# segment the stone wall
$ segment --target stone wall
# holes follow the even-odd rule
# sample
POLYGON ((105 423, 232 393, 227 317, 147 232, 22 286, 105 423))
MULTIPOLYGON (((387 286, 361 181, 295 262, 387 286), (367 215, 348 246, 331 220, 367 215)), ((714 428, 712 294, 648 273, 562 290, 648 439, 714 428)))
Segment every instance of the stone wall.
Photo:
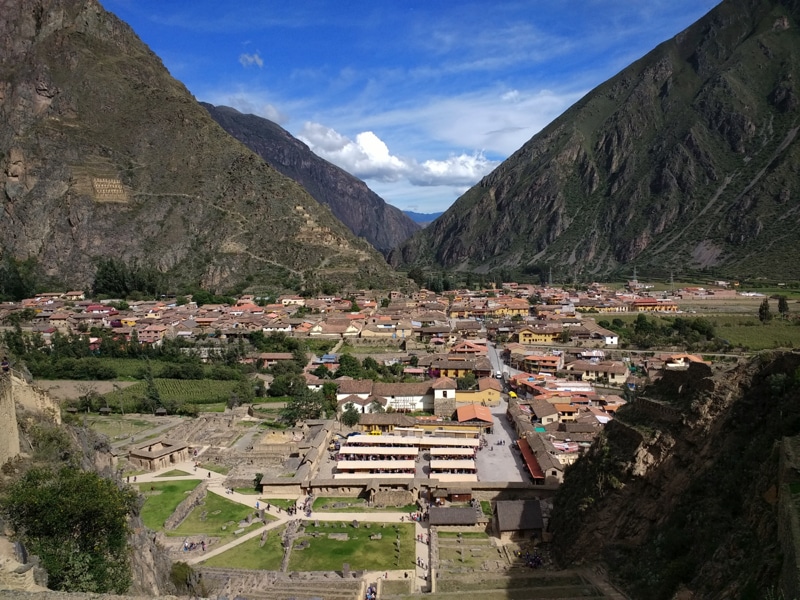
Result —
POLYGON ((17 456, 20 452, 19 435, 17 424, 14 400, 12 389, 11 375, 5 374, 0 376, 0 465, 4 464, 10 459, 17 456))
POLYGON ((203 481, 181 502, 170 517, 164 522, 164 530, 171 530, 177 528, 189 514, 193 508, 201 504, 205 499, 207 493, 208 481, 203 481))
POLYGON ((434 412, 435 416, 449 419, 452 418, 456 410, 456 401, 455 397, 450 398, 434 398, 434 412))
POLYGON ((385 506, 389 507, 398 506, 403 506, 415 503, 414 494, 408 490, 400 490, 388 489, 386 490, 379 490, 375 493, 373 502, 377 506, 385 506))

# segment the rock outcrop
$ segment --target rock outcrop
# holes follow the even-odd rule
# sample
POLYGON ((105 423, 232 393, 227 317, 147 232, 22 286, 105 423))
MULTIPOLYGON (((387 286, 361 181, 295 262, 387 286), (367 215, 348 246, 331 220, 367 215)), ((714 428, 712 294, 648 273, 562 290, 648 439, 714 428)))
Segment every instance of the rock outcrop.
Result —
POLYGON ((572 566, 581 562, 605 562, 609 572, 636 598, 672 598, 679 589, 693 592, 692 598, 778 597, 783 552, 779 546, 779 493, 794 494, 779 475, 780 450, 784 437, 800 435, 800 385, 796 376, 800 369, 800 354, 764 354, 745 364, 713 370, 696 364, 687 371, 670 373, 619 412, 596 444, 569 470, 555 500, 551 523, 556 554, 563 564, 572 566))

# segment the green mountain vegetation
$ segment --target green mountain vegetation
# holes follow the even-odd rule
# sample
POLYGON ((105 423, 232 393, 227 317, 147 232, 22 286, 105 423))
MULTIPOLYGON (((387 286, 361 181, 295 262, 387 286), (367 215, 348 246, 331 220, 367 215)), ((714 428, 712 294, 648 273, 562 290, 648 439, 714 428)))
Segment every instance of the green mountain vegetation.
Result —
POLYGON ((25 0, 4 7, 0 30, 0 204, 4 216, 0 223, 0 253, 6 271, 17 275, 9 294, 30 284, 30 270, 70 287, 91 285, 99 260, 112 258, 137 270, 153 270, 165 274, 170 285, 220 290, 251 283, 310 289, 331 281, 338 286, 392 286, 399 282, 381 256, 365 240, 360 240, 295 182, 279 173, 221 129, 181 83, 171 77, 159 59, 136 36, 130 28, 93 1, 25 0))
POLYGON ((544 272, 551 267, 558 280, 584 280, 629 273, 634 265, 650 273, 711 273, 735 277, 766 277, 800 279, 800 263, 792 258, 800 240, 798 200, 800 193, 798 127, 800 64, 800 5, 790 0, 726 0, 695 24, 593 90, 466 193, 439 219, 391 253, 390 262, 396 266, 417 266, 486 272, 504 268, 544 272))

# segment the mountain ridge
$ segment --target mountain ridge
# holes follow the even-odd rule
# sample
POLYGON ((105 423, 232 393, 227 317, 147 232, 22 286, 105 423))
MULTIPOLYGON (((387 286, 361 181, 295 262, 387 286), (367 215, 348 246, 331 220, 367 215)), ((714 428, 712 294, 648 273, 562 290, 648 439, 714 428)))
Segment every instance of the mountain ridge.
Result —
POLYGON ((389 204, 368 188, 364 182, 313 153, 308 146, 277 124, 257 115, 245 114, 231 107, 200 103, 220 126, 277 170, 300 184, 321 204, 330 208, 334 215, 340 220, 357 236, 365 239, 382 253, 386 253, 409 237, 420 228, 400 210, 389 204))
POLYGON ((400 281, 376 251, 349 231, 293 181, 280 174, 222 130, 181 83, 170 76, 160 60, 127 25, 103 9, 96 0, 29 0, 6 3, 0 26, 0 184, 3 217, 0 221, 0 243, 4 259, 34 260, 44 274, 77 287, 90 286, 99 260, 108 258, 158 269, 176 285, 223 289, 242 284, 259 283, 299 289, 330 281, 342 286, 399 285, 400 281))
POLYGON ((704 17, 587 94, 458 199, 444 215, 393 252, 388 259, 395 266, 420 266, 484 272, 499 268, 551 268, 575 280, 613 275, 634 265, 656 271, 707 270, 733 276, 760 275, 800 278, 800 264, 785 260, 785 248, 799 244, 797 199, 800 186, 791 166, 800 159, 796 141, 798 104, 798 4, 792 1, 726 0, 704 17))

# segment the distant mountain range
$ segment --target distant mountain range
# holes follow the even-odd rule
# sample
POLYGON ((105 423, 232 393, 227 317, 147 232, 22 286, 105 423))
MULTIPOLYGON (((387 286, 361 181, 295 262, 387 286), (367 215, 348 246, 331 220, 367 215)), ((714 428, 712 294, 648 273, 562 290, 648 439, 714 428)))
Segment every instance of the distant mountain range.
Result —
POLYGON ((361 181, 338 167, 314 154, 306 145, 274 122, 252 114, 244 114, 232 108, 201 103, 218 123, 231 135, 261 157, 275 169, 302 185, 318 202, 330 208, 334 215, 346 225, 354 234, 365 239, 380 251, 386 253, 421 228, 398 209, 388 204, 361 181))
POLYGON ((402 211, 415 222, 419 224, 424 226, 429 224, 445 212, 425 213, 421 213, 405 210, 407 211, 402 211))
MULTIPOLYGON (((355 236, 301 187, 227 134, 126 25, 93 0, 22 0, 3 4, 0 32, 0 201, 0 257, 22 261, 69 287, 90 287, 99 261, 109 259, 160 271, 176 285, 200 285, 212 290, 259 283, 309 289, 330 282, 349 287, 402 285, 405 280, 397 277, 371 245, 355 236)), ((401 213, 398 219, 411 231, 417 226, 401 213)), ((395 212, 374 210, 386 218, 395 212)))
POLYGON ((800 170, 800 93, 800 3, 789 0, 726 0, 689 28, 657 48, 585 96, 457 200, 445 214, 389 255, 393 266, 428 266, 455 270, 550 269, 561 278, 583 280, 630 272, 633 265, 648 273, 708 272, 731 277, 775 277, 800 280, 800 170))

